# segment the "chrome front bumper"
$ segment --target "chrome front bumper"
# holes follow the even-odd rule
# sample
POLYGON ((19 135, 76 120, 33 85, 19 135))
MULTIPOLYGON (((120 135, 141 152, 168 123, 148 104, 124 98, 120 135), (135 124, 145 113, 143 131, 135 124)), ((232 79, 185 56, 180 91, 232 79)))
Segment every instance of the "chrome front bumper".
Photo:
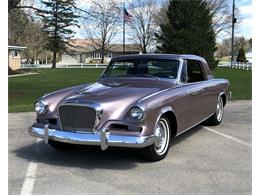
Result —
POLYGON ((105 130, 95 133, 87 133, 64 131, 49 128, 46 124, 44 128, 39 128, 31 126, 28 131, 30 135, 37 137, 43 138, 46 144, 47 144, 49 139, 54 140, 60 142, 75 144, 90 145, 100 145, 102 150, 106 150, 109 146, 122 147, 139 148, 143 148, 147 146, 151 145, 157 141, 157 137, 155 136, 139 136, 119 135, 115 135, 105 130))

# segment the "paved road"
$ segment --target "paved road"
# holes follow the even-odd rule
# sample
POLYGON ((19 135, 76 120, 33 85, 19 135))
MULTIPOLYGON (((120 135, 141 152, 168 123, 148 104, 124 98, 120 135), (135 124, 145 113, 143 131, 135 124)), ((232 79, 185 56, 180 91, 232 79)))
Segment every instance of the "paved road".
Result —
POLYGON ((223 122, 220 126, 210 128, 199 126, 194 128, 190 131, 178 137, 174 145, 172 145, 167 158, 159 162, 153 163, 149 163, 141 160, 135 150, 113 148, 104 152, 100 151, 99 147, 91 147, 75 148, 69 151, 59 152, 54 150, 49 146, 27 134, 27 128, 34 118, 34 113, 29 113, 9 114, 9 190, 9 194, 26 194, 59 194, 171 194, 251 194, 251 172, 252 168, 251 153, 251 101, 238 101, 236 102, 229 102, 225 109, 225 114, 223 122))

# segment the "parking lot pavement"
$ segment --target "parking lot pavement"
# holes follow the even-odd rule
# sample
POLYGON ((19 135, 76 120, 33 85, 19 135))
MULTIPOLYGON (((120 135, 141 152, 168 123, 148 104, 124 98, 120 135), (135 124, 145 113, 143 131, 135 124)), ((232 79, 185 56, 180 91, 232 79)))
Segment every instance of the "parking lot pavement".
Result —
POLYGON ((27 134, 27 129, 29 125, 34 119, 34 113, 9 113, 9 149, 9 194, 64 194, 168 194, 251 194, 251 172, 252 168, 251 153, 251 101, 238 101, 236 102, 229 102, 225 109, 225 113, 223 122, 220 126, 214 127, 208 127, 198 126, 178 137, 172 145, 168 155, 164 160, 154 163, 146 162, 140 159, 137 151, 128 149, 118 148, 111 148, 103 153, 99 147, 82 147, 74 148, 68 151, 59 152, 54 150, 49 146, 27 134))

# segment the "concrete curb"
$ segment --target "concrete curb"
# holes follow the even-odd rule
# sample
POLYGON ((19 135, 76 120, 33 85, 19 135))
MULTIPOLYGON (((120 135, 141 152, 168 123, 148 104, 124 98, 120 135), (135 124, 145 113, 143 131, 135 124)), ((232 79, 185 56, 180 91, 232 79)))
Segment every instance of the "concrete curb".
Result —
POLYGON ((27 73, 23 74, 19 74, 13 75, 8 75, 8 77, 13 77, 26 76, 30 75, 41 74, 39 73, 27 73))

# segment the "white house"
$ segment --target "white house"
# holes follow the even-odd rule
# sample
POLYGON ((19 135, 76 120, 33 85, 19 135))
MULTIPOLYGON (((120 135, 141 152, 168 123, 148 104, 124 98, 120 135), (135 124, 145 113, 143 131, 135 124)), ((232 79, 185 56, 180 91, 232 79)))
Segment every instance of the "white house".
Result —
MULTIPOLYGON (((83 63, 99 63, 101 59, 101 53, 99 49, 94 49, 90 40, 84 39, 74 39, 70 41, 70 42, 66 47, 66 51, 62 53, 61 60, 58 64, 66 64, 75 65, 83 63)), ((123 45, 121 44, 111 44, 109 48, 105 53, 104 62, 106 63, 110 61, 112 57, 118 56, 119 55, 123 55, 123 45)), ((128 54, 139 54, 140 52, 139 46, 136 44, 126 44, 125 47, 125 53, 128 54)))
POLYGON ((8 51, 8 66, 12 69, 14 70, 19 69, 21 68, 22 52, 22 51, 27 48, 26 47, 12 43, 9 40, 8 51))

